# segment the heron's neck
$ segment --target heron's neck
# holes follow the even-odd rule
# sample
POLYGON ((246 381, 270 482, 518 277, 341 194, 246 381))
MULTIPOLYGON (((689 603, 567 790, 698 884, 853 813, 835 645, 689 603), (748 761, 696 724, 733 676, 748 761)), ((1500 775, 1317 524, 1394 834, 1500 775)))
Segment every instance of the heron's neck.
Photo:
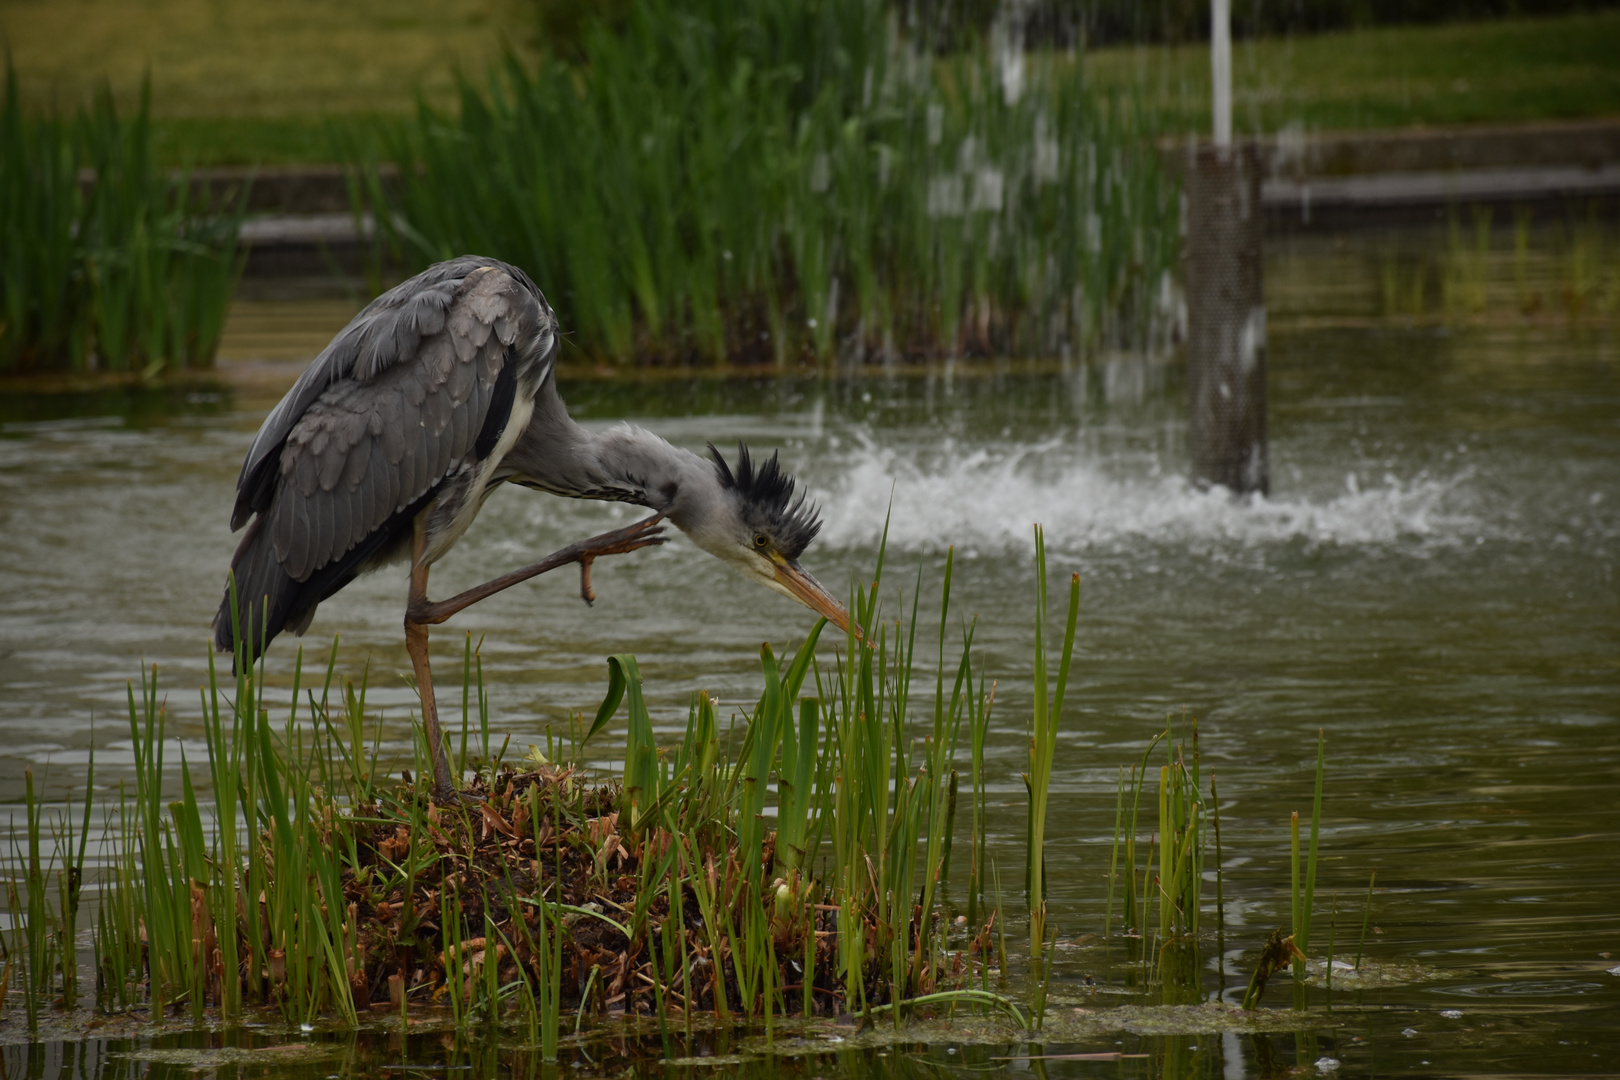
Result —
POLYGON ((713 467, 693 453, 676 447, 650 432, 625 424, 600 432, 590 431, 572 421, 551 380, 547 379, 536 398, 534 411, 527 428, 501 463, 501 473, 511 481, 563 496, 633 503, 669 513, 677 525, 683 525, 684 509, 719 494, 719 485, 713 467))

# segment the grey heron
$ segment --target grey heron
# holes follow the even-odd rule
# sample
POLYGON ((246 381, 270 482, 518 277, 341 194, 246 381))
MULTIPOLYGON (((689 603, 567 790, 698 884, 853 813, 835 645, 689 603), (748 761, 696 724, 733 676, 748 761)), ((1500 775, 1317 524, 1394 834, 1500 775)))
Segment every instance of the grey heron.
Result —
POLYGON ((773 457, 757 464, 742 445, 735 468, 710 444, 708 460, 631 425, 589 431, 571 420, 555 384, 558 321, 538 288, 521 270, 489 258, 468 256, 437 264, 372 301, 318 356, 261 425, 242 466, 231 522, 233 531, 247 527, 230 564, 241 617, 235 618, 230 582, 213 623, 216 647, 235 653, 240 625, 245 662, 252 663, 283 629, 303 634, 320 604, 360 574, 406 559, 411 569, 404 627, 433 763, 435 794, 443 800, 455 792, 440 732, 427 649, 427 629, 490 595, 560 566, 579 563, 583 598, 594 600, 590 577, 592 560, 666 542, 665 520, 749 578, 803 604, 848 631, 847 612, 797 561, 821 527, 817 511, 773 457), (540 561, 440 602, 427 599, 428 572, 465 531, 484 502, 503 481, 562 496, 638 504, 655 513, 629 526, 570 545, 540 561))

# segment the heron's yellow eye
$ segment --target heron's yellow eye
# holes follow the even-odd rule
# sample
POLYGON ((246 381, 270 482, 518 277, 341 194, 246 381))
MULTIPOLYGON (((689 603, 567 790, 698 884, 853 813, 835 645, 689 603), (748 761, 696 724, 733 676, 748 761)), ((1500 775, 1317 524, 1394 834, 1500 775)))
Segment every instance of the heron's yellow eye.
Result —
POLYGON ((762 549, 768 547, 768 538, 763 534, 756 534, 754 540, 755 546, 762 549))

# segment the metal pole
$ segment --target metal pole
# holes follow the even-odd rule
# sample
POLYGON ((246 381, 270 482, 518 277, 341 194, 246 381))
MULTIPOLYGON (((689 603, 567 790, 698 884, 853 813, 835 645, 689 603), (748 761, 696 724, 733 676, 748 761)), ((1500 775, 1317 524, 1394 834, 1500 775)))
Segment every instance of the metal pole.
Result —
POLYGON ((1262 226, 1259 155, 1252 144, 1231 146, 1231 90, 1229 0, 1212 0, 1212 73, 1215 139, 1191 150, 1186 171, 1187 240, 1185 248, 1188 308, 1189 449, 1193 479, 1201 486, 1221 485, 1237 494, 1269 491, 1269 466, 1266 431, 1265 368, 1266 325, 1262 289, 1262 226))
POLYGON ((1232 136, 1231 103, 1231 67, 1230 0, 1211 0, 1211 62, 1212 84, 1213 140, 1217 147, 1230 147, 1232 136))

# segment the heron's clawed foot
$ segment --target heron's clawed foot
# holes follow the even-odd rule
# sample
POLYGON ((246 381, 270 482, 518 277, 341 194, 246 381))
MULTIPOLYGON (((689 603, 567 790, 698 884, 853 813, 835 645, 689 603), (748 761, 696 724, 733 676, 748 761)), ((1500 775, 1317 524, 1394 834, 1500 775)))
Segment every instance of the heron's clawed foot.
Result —
POLYGON ((472 604, 546 572, 577 562, 583 567, 582 593, 588 604, 595 599, 590 582, 590 564, 597 557, 630 552, 645 547, 661 545, 669 539, 661 525, 664 516, 660 513, 626 527, 572 544, 535 563, 465 591, 447 600, 436 602, 428 601, 425 595, 425 567, 413 572, 421 576, 422 588, 415 590, 407 606, 407 628, 413 625, 423 628, 441 623, 472 604))
POLYGON ((621 529, 594 537, 574 545, 580 550, 577 559, 581 567, 581 597, 589 606, 594 604, 595 594, 591 579, 592 566, 595 559, 605 555, 628 553, 641 548, 661 545, 669 540, 663 525, 663 514, 660 513, 621 529))
POLYGON ((471 808, 479 806, 487 801, 485 797, 466 791, 460 790, 447 783, 435 785, 432 797, 433 802, 446 807, 462 806, 471 808))

